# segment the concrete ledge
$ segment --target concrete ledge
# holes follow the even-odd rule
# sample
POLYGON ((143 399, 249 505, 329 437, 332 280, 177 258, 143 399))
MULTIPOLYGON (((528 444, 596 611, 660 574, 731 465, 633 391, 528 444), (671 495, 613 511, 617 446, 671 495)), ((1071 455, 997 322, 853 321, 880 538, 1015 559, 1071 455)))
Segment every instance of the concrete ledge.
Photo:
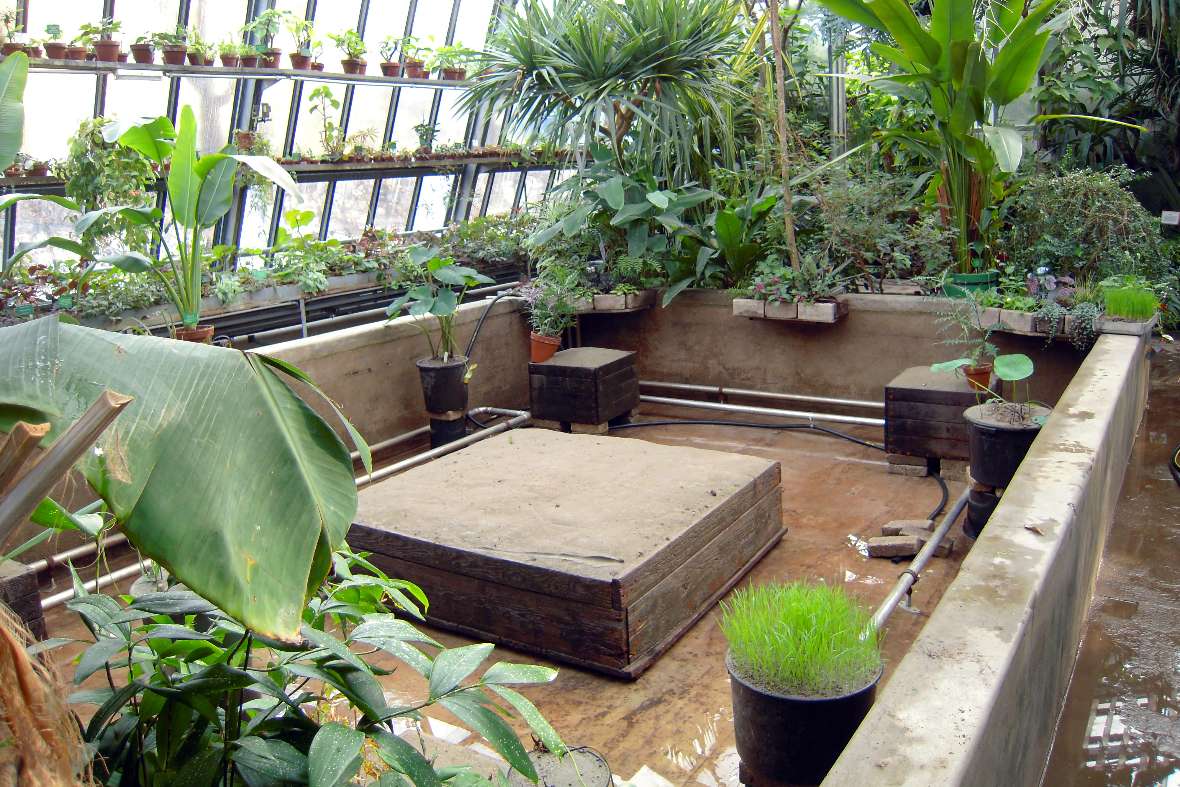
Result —
POLYGON ((854 785, 1039 785, 1052 740, 1058 711, 1067 689, 1104 542, 1145 401, 1148 365, 1142 337, 1102 335, 1061 397, 992 518, 924 628, 824 784, 833 786, 854 785))

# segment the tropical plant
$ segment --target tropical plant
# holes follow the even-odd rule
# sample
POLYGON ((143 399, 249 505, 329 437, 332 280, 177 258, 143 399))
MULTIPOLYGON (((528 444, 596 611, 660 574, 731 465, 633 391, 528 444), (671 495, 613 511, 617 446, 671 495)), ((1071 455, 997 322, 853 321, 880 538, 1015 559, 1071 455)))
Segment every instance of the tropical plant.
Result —
POLYGON ((945 328, 950 328, 956 334, 940 341, 945 345, 964 348, 962 357, 932 365, 931 370, 942 372, 953 372, 964 366, 980 366, 989 358, 994 359, 999 357, 999 350, 991 340, 991 336, 994 331, 1003 327, 1001 323, 983 324, 983 309, 975 299, 955 303, 950 310, 938 314, 938 322, 945 328))
POLYGON ((298 16, 292 13, 285 18, 285 25, 293 40, 295 52, 308 56, 311 55, 312 40, 315 34, 314 25, 312 21, 298 16))
POLYGON ((458 265, 450 258, 439 257, 437 247, 413 246, 406 250, 398 270, 397 285, 407 287, 407 291, 391 303, 386 311, 390 321, 397 318, 406 306, 415 324, 423 333, 429 345, 432 358, 446 361, 458 356, 458 347, 454 331, 455 317, 468 289, 479 284, 491 284, 495 281, 470 267, 458 265), (431 332, 431 323, 437 323, 438 340, 431 332))
POLYGON ((272 45, 274 38, 278 33, 291 12, 270 8, 258 14, 255 19, 245 25, 242 29, 244 33, 253 37, 256 45, 261 50, 269 49, 272 45))
POLYGON ((1033 85, 1051 30, 1046 25, 1059 0, 1041 0, 1026 12, 1024 0, 1002 0, 994 4, 977 27, 973 0, 933 0, 928 24, 923 24, 904 0, 818 0, 824 8, 891 37, 895 47, 878 41, 870 49, 898 69, 890 81, 934 113, 934 130, 918 134, 903 130, 898 132, 938 164, 931 183, 943 191, 956 237, 955 256, 959 271, 966 274, 983 264, 980 241, 991 228, 991 211, 1003 191, 1003 174, 1015 172, 1023 153, 1023 139, 1018 128, 1000 123, 1004 109, 1025 95, 1033 85))
POLYGON ((428 120, 424 120, 412 127, 418 138, 419 145, 418 151, 430 151, 439 129, 438 123, 432 123, 428 120))
POLYGON ((82 23, 79 28, 79 34, 74 40, 78 42, 93 45, 94 42, 101 40, 109 40, 117 32, 121 30, 121 21, 106 16, 97 23, 82 23))
POLYGON ((367 46, 361 36, 354 30, 350 29, 338 34, 328 34, 328 36, 347 59, 358 60, 363 60, 367 50, 367 46))
MULTIPOLYGON (((24 115, 23 96, 27 80, 29 60, 27 55, 20 51, 6 57, 0 65, 0 172, 12 165, 23 143, 24 115)), ((5 271, 10 266, 5 265, 5 271)))
POLYGON ((455 44, 439 46, 432 54, 429 63, 429 69, 449 69, 462 68, 475 61, 479 54, 478 52, 462 45, 460 42, 455 44))
POLYGON ((869 685, 879 674, 882 668, 877 635, 868 613, 838 585, 802 583, 773 583, 737 589, 721 606, 720 626, 729 646, 730 661, 736 674, 762 689, 779 694, 808 697, 831 697, 844 695, 869 685))
POLYGON ((513 107, 502 130, 502 137, 544 138, 557 148, 580 151, 594 144, 605 144, 625 172, 628 151, 660 180, 674 186, 707 181, 715 147, 730 167, 734 161, 729 108, 748 99, 747 86, 752 83, 757 64, 745 42, 737 4, 722 0, 590 0, 559 0, 550 6, 531 0, 505 15, 480 56, 482 75, 467 88, 459 104, 466 109, 485 109, 498 116, 503 108, 513 107))
POLYGON ((754 299, 775 302, 794 302, 813 303, 820 300, 829 300, 844 291, 845 286, 853 277, 843 274, 848 262, 833 266, 817 254, 804 254, 797 269, 778 260, 767 260, 757 265, 757 272, 747 290, 754 299))
POLYGON ((379 54, 384 62, 396 62, 397 57, 402 45, 402 38, 395 36, 389 36, 382 40, 379 46, 379 54))
MULTIPOLYGON (((19 246, 10 263, 35 249, 52 246, 135 273, 148 274, 159 280, 186 328, 199 324, 206 255, 206 230, 214 226, 230 209, 238 163, 245 164, 290 193, 296 201, 301 199, 293 180, 272 158, 228 153, 199 155, 196 148, 197 128, 193 110, 187 105, 182 109, 179 128, 165 117, 134 124, 111 124, 104 127, 104 138, 134 150, 168 171, 167 186, 170 209, 167 219, 161 224, 162 214, 156 207, 115 206, 87 212, 75 220, 74 231, 81 238, 99 220, 113 214, 148 229, 160 250, 160 258, 154 261, 138 251, 128 251, 103 257, 83 241, 55 236, 19 246)), ((0 210, 18 201, 36 199, 52 201, 68 209, 81 212, 81 206, 67 198, 20 193, 0 199, 0 210)))
POLYGON ((19 31, 22 24, 23 14, 19 8, 5 8, 0 11, 0 41, 6 42, 14 40, 14 35, 19 31))
POLYGON ((320 124, 320 142, 324 156, 331 158, 340 158, 343 154, 345 146, 345 131, 336 121, 341 105, 328 85, 319 85, 308 95, 308 113, 312 115, 318 115, 320 124))
POLYGON ((429 47, 414 36, 407 35, 399 39, 402 52, 404 56, 407 60, 424 60, 430 51, 429 47))

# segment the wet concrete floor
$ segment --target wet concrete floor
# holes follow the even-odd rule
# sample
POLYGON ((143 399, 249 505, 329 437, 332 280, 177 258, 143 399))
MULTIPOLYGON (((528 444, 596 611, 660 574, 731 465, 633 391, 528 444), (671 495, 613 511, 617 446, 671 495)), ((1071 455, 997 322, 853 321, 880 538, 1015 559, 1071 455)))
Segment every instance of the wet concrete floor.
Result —
MULTIPOLYGON (((933 479, 887 474, 884 453, 816 433, 705 426, 677 426, 634 429, 614 433, 627 438, 749 454, 779 460, 782 468, 783 515, 788 534, 747 576, 743 582, 810 579, 841 583, 871 610, 883 599, 905 566, 863 556, 857 546, 893 519, 924 519, 937 504, 941 492, 933 479)), ((625 682, 559 664, 559 678, 552 684, 525 691, 570 745, 589 746, 604 754, 616 776, 645 787, 673 784, 738 785, 729 682, 724 666, 726 646, 713 613, 704 617, 636 682, 625 682)), ((962 535, 960 523, 950 532, 956 543, 952 557, 934 559, 913 592, 917 613, 899 609, 885 628, 883 647, 886 683, 955 574, 970 542, 962 535)), ((425 697, 425 683, 411 670, 403 669, 383 679, 391 704, 425 697)), ((487 748, 452 725, 456 721, 442 709, 427 709, 429 733, 486 754, 487 748)), ((60 607, 46 616, 51 636, 86 636, 73 614, 60 607)), ((644 418, 689 417, 717 418, 719 414, 645 408, 644 418)), ((497 658, 526 663, 548 663, 531 655, 497 647, 497 658)), ((851 426, 846 430, 866 440, 881 441, 881 429, 851 426)), ((432 632, 447 645, 467 644, 469 640, 452 634, 432 632)), ((952 502, 962 489, 962 482, 949 481, 952 502)), ((388 668, 399 666, 392 659, 373 658, 375 663, 388 668)))
POLYGON ((1133 450, 1107 542, 1082 645, 1043 783, 1047 787, 1106 785, 1180 785, 1180 515, 1180 490, 1168 470, 1170 453, 1180 441, 1180 344, 1163 345, 1153 360, 1148 405, 1133 450))

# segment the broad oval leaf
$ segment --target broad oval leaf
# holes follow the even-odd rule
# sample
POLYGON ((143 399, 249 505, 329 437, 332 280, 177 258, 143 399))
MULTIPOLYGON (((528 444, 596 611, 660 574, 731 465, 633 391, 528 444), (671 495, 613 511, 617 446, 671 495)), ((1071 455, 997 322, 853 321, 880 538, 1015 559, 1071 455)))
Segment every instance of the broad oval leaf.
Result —
POLYGON ((994 359, 994 372, 1000 379, 1009 382, 1019 381, 1030 377, 1034 372, 1034 364, 1030 357, 1024 354, 997 355, 994 359))
POLYGON ((998 166, 1006 173, 1014 173, 1018 167, 1023 154, 1023 140, 1019 131, 1015 128, 986 125, 982 129, 985 139, 995 155, 998 166))
POLYGON ((5 57, 0 66, 0 170, 11 166, 23 144, 24 116, 23 96, 27 80, 29 61, 27 55, 22 52, 17 52, 5 57))
POLYGON ((515 733, 499 715, 478 701, 471 693, 465 692, 440 699, 440 704, 483 737, 515 769, 534 782, 537 782, 537 774, 522 745, 515 733))
POLYGON ((197 170, 197 159, 196 138, 197 130, 195 116, 191 107, 186 105, 182 108, 175 146, 172 152, 167 182, 168 196, 174 219, 180 226, 192 229, 195 225, 198 199, 201 183, 197 170))
POLYGON ((361 764, 360 752, 365 740, 364 733, 344 726, 338 723, 332 722, 321 727, 313 739, 308 751, 308 787, 336 787, 349 781, 359 769, 361 764))
POLYGON ((118 141, 119 145, 135 150, 150 160, 159 163, 164 163, 172 153, 176 136, 176 130, 169 118, 162 116, 149 119, 141 119, 138 123, 129 124, 114 120, 104 125, 103 130, 104 139, 108 142, 118 141))
POLYGON ((429 696, 432 701, 452 691, 479 666, 493 649, 493 645, 489 643, 483 643, 448 649, 441 652, 435 658, 429 681, 429 696))
POLYGON ((258 357, 224 348, 96 330, 45 318, 0 330, 0 377, 7 381, 0 399, 0 429, 9 429, 20 407, 43 412, 53 428, 48 440, 56 439, 104 389, 112 389, 135 399, 78 465, 138 549, 168 568, 177 579, 247 626, 273 639, 296 640, 306 595, 320 583, 330 568, 329 553, 342 542, 356 509, 356 492, 349 452, 335 432, 258 357))
POLYGON ((497 662, 485 672, 482 679, 485 684, 540 684, 552 682, 558 674, 556 669, 538 665, 520 664, 505 662, 497 662))
POLYGON ((939 373, 953 372, 962 367, 971 365, 971 360, 967 358, 960 358, 952 360, 936 363, 931 365, 930 369, 934 372, 939 373))
POLYGON ((286 741, 266 739, 255 736, 247 736, 236 741, 232 757, 237 768, 250 784, 256 783, 261 784, 304 783, 308 777, 308 767, 307 758, 286 741), (251 777, 257 780, 252 782, 251 777))

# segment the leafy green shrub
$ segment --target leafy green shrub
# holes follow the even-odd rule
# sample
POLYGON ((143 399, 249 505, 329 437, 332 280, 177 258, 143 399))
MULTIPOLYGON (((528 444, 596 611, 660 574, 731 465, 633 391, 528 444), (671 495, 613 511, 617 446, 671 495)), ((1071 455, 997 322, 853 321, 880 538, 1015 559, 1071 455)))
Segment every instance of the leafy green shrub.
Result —
POLYGON ((1165 270, 1159 221, 1148 212, 1124 186, 1135 177, 1123 167, 1105 172, 1081 170, 1057 174, 1036 175, 1016 190, 1010 201, 1006 218, 1008 227, 1000 246, 1017 266, 1027 270, 1048 266, 1057 274, 1068 274, 1077 279, 1101 279, 1118 274, 1139 274, 1154 279, 1165 270))
POLYGON ((775 584, 737 589, 730 600, 722 604, 721 628, 729 644, 733 668, 738 675, 759 687, 777 693, 798 696, 838 696, 866 686, 882 668, 876 632, 870 628, 870 616, 840 587, 801 583, 775 584))

